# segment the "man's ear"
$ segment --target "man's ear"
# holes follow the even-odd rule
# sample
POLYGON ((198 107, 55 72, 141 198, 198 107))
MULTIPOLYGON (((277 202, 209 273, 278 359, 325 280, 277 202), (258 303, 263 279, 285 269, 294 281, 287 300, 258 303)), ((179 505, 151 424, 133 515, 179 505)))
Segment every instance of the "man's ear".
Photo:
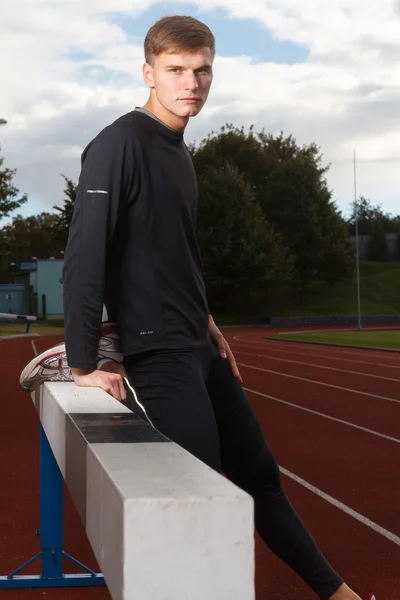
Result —
POLYGON ((150 88, 154 88, 153 69, 151 65, 146 62, 143 66, 143 76, 144 80, 146 83, 150 88))

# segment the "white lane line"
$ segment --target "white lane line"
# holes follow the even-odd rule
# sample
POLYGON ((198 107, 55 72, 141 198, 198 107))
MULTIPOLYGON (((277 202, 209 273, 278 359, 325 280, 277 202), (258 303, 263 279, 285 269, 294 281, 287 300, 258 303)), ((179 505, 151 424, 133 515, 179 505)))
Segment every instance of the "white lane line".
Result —
POLYGON ((285 475, 294 481, 331 504, 340 510, 347 514, 395 544, 400 546, 400 537, 377 524, 361 514, 352 509, 338 500, 334 498, 288 470, 280 466, 280 471, 285 475))
POLYGON ((31 342, 35 358, 38 354, 38 352, 36 348, 35 341, 33 340, 31 340, 31 342))
MULTIPOLYGON (((341 355, 363 356, 382 358, 382 353, 386 351, 383 349, 378 353, 367 348, 363 348, 358 351, 346 350, 346 346, 323 344, 319 346, 316 342, 314 345, 320 348, 322 352, 326 353, 326 356, 330 356, 329 352, 336 352, 340 351, 341 355)), ((259 340, 247 339, 243 336, 236 335, 232 337, 236 341, 242 341, 253 344, 254 343, 258 343, 263 345, 263 347, 274 344, 274 349, 278 344, 282 343, 277 339, 259 340)), ((396 360, 399 364, 400 356, 400 351, 397 354, 393 352, 385 354, 385 360, 396 360)), ((303 346, 305 350, 307 346, 313 346, 312 342, 307 343, 296 341, 290 341, 294 349, 303 346)), ((288 342, 284 342, 285 348, 289 341, 288 342)), ((282 348, 283 344, 278 347, 282 348)))
POLYGON ((274 401, 283 404, 324 418, 333 421, 356 429, 393 442, 400 444, 400 439, 380 433, 374 430, 369 429, 341 419, 331 416, 321 412, 308 408, 290 402, 264 393, 248 388, 244 387, 243 389, 248 392, 274 401))
POLYGON ((285 359, 268 355, 256 354, 245 352, 239 350, 235 350, 235 354, 238 354, 263 358, 283 362, 297 365, 308 366, 313 368, 322 369, 343 373, 348 374, 360 375, 364 377, 369 377, 400 383, 400 379, 396 378, 391 378, 372 374, 330 367, 328 366, 302 362, 298 361, 294 361, 289 359, 285 359))
POLYGON ((307 352, 293 351, 295 350, 290 351, 275 346, 272 348, 265 345, 260 346, 262 347, 255 346, 252 344, 246 344, 242 342, 231 342, 231 345, 235 344, 236 345, 248 348, 255 350, 259 350, 270 349, 276 352, 285 354, 289 354, 290 356, 297 355, 304 357, 308 357, 312 358, 315 357, 324 360, 333 361, 337 361, 349 363, 364 364, 362 365, 381 367, 391 369, 400 369, 400 365, 391 365, 373 362, 374 361, 368 361, 356 360, 347 358, 343 358, 332 356, 325 356, 321 354, 316 354, 307 352))
MULTIPOLYGON (((297 351, 302 350, 301 346, 304 346, 304 350, 308 349, 313 350, 317 350, 323 357, 330 358, 335 356, 340 358, 342 360, 352 360, 348 356, 370 358, 372 364, 375 364, 372 359, 383 359, 387 361, 395 361, 395 364, 389 363, 389 365, 396 368, 400 368, 400 351, 396 351, 384 348, 379 349, 365 348, 360 347, 361 351, 357 351, 352 352, 348 350, 343 346, 332 344, 319 344, 310 342, 304 343, 298 342, 296 347, 293 342, 293 349, 297 351), (373 352, 378 349, 379 353, 373 352)), ((281 351, 289 343, 277 346, 273 346, 274 349, 278 347, 281 351)), ((268 347, 268 342, 267 344, 263 347, 268 347)), ((269 342, 273 342, 272 338, 269 342)))
POLYGON ((276 372, 271 370, 265 369, 251 365, 248 365, 243 363, 237 362, 238 366, 240 366, 280 376, 302 381, 313 384, 336 389, 343 391, 354 393, 365 396, 392 402, 400 404, 400 400, 396 399, 373 394, 350 388, 346 388, 344 387, 313 380, 280 372, 276 372))
MULTIPOLYGON (((280 332, 281 335, 287 335, 299 333, 314 333, 337 332, 356 332, 358 331, 356 327, 347 327, 343 326, 341 327, 337 327, 333 326, 333 328, 323 329, 289 330, 280 332)), ((363 330, 368 332, 371 331, 389 331, 398 330, 399 328, 396 324, 392 326, 379 326, 379 325, 363 327, 363 330)))

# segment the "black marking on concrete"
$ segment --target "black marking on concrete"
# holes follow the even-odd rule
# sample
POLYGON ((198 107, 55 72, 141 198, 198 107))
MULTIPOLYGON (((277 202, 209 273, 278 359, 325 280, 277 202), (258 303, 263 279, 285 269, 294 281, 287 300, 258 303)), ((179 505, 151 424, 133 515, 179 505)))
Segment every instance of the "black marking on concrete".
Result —
POLYGON ((142 443, 169 442, 170 440, 136 415, 132 412, 128 413, 70 413, 69 417, 80 431, 82 435, 88 443, 142 443))

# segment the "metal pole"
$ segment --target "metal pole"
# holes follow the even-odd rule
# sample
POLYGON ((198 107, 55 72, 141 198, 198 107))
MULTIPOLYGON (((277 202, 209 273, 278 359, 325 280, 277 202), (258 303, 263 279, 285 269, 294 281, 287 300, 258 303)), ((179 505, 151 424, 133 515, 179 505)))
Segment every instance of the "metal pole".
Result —
POLYGON ((355 226, 356 248, 356 267, 357 289, 357 329, 360 330, 362 329, 361 318, 361 305, 360 282, 359 253, 359 246, 358 223, 358 210, 357 189, 356 166, 356 153, 354 149, 354 183, 355 205, 355 226))
POLYGON ((42 294, 42 313, 43 319, 47 320, 47 298, 46 294, 42 294))

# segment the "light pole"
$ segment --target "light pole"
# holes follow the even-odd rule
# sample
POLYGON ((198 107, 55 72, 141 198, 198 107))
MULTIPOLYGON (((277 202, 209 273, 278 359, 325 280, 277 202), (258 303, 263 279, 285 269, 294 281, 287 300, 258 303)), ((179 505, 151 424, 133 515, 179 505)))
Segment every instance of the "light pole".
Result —
POLYGON ((356 167, 356 153, 354 149, 354 182, 355 204, 355 226, 356 248, 356 267, 357 289, 357 329, 360 330, 362 329, 361 318, 361 305, 360 282, 359 255, 359 246, 358 223, 358 209, 357 190, 356 167))

